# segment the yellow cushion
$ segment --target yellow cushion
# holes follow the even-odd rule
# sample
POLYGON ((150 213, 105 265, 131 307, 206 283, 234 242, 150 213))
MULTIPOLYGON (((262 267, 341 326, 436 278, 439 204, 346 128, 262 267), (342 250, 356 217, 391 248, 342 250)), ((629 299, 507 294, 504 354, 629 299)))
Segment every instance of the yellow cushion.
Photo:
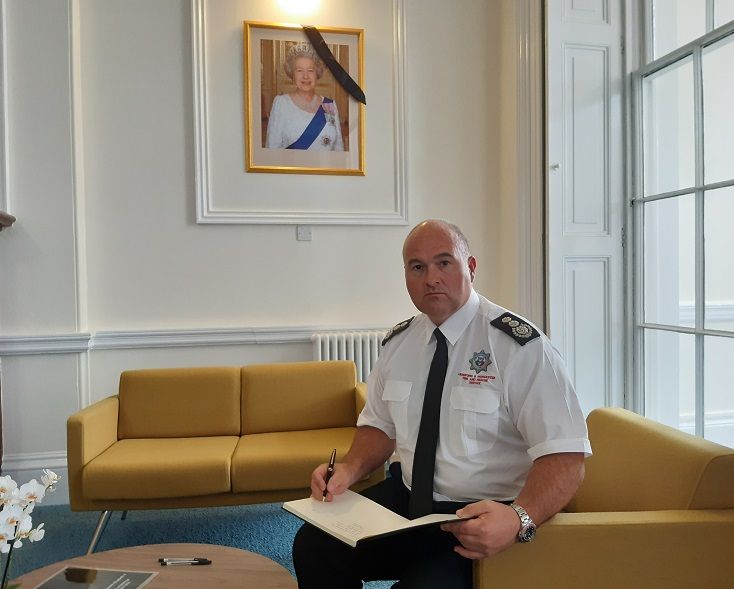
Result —
POLYGON ((246 366, 242 368, 242 434, 249 434, 355 426, 355 403, 356 371, 353 361, 330 361, 246 366))
POLYGON ((123 372, 120 379, 119 395, 120 405, 119 412, 118 439, 143 438, 161 438, 240 435, 240 367, 207 367, 202 368, 150 369, 123 372))
POLYGON ((576 512, 668 510, 673 509, 717 509, 734 508, 734 450, 682 432, 620 408, 606 408, 593 411, 587 418, 590 439, 594 455, 586 461, 586 475, 582 486, 568 509, 576 512))
POLYGON ((322 463, 327 462, 333 449, 337 448, 337 460, 347 453, 357 428, 347 427, 305 431, 253 434, 243 436, 239 441, 232 460, 232 487, 234 492, 306 488, 310 486, 311 474, 314 468, 322 463))
POLYGON ((195 496, 231 492, 231 458, 239 438, 235 436, 169 439, 131 439, 117 442, 84 467, 82 473, 82 485, 84 497, 88 499, 142 499, 195 496))

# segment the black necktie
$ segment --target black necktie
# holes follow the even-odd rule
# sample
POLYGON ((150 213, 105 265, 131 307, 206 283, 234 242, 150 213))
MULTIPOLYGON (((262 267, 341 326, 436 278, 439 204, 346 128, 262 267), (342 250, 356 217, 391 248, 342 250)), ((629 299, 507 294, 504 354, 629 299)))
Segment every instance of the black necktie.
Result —
POLYGON ((445 337, 437 327, 433 332, 436 339, 436 347, 429 371, 424 398, 421 419, 414 457, 412 476, 412 484, 409 505, 409 517, 413 519, 429 514, 432 510, 433 491, 436 451, 439 433, 441 401, 448 361, 448 351, 445 337))

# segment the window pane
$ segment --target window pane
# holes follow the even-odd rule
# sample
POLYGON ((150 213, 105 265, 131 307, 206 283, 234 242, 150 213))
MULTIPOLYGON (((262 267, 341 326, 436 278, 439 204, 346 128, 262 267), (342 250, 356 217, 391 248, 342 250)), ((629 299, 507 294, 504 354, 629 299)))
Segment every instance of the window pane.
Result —
POLYGON ((693 327, 695 323, 695 286, 694 195, 683 196, 644 203, 644 317, 646 322, 653 323, 693 327))
POLYGON ((653 19, 654 59, 670 52, 701 36, 706 33, 706 0, 653 0, 653 19))
POLYGON ((715 0, 714 9, 714 23, 715 29, 723 25, 734 19, 734 1, 730 0, 715 0))
POLYGON ((734 447, 734 396, 731 385, 731 367, 734 356, 734 339, 730 338, 706 336, 704 342, 704 437, 721 444, 734 447))
POLYGON ((705 192, 704 207, 705 266, 705 325, 707 329, 727 330, 734 331, 734 265, 731 258, 734 242, 731 221, 734 217, 734 186, 705 192))
POLYGON ((731 74, 734 57, 734 34, 729 36, 703 49, 702 67, 704 96, 704 125, 705 183, 711 183, 734 178, 734 160, 731 147, 734 142, 734 119, 731 108, 734 103, 734 78, 731 74))
POLYGON ((692 57, 690 56, 666 68, 648 76, 643 79, 643 138, 644 160, 644 195, 657 194, 694 186, 695 175, 694 110, 693 75, 692 57))
POLYGON ((679 429, 695 434, 695 336, 654 330, 645 330, 645 415, 658 421, 679 429))

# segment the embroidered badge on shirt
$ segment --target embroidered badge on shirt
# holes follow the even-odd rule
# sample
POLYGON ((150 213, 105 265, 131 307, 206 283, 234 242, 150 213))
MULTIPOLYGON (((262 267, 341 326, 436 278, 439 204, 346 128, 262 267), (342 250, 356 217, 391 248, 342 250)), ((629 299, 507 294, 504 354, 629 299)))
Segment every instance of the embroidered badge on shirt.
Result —
POLYGON ((396 325, 390 329, 380 344, 383 346, 393 337, 408 328, 414 317, 401 322, 396 325))
POLYGON ((523 345, 530 341, 539 337, 540 333, 521 318, 516 316, 508 312, 490 322, 491 324, 512 337, 518 344, 523 345))
POLYGON ((487 372, 488 367, 492 364, 492 361, 489 353, 485 352, 483 349, 479 352, 473 353, 473 357, 469 360, 469 364, 472 370, 473 370, 478 374, 481 372, 487 372))

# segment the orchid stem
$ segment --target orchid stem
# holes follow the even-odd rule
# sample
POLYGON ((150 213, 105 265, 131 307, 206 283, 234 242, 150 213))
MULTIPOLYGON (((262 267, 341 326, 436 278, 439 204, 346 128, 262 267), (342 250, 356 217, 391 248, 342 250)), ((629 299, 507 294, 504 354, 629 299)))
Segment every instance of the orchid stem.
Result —
MULTIPOLYGON (((8 572, 10 567, 10 563, 15 542, 15 538, 13 538, 8 552, 3 574, 2 581, 0 584, 0 589, 6 589, 8 572)), ((16 534, 17 532, 17 526, 16 524, 16 534)))

